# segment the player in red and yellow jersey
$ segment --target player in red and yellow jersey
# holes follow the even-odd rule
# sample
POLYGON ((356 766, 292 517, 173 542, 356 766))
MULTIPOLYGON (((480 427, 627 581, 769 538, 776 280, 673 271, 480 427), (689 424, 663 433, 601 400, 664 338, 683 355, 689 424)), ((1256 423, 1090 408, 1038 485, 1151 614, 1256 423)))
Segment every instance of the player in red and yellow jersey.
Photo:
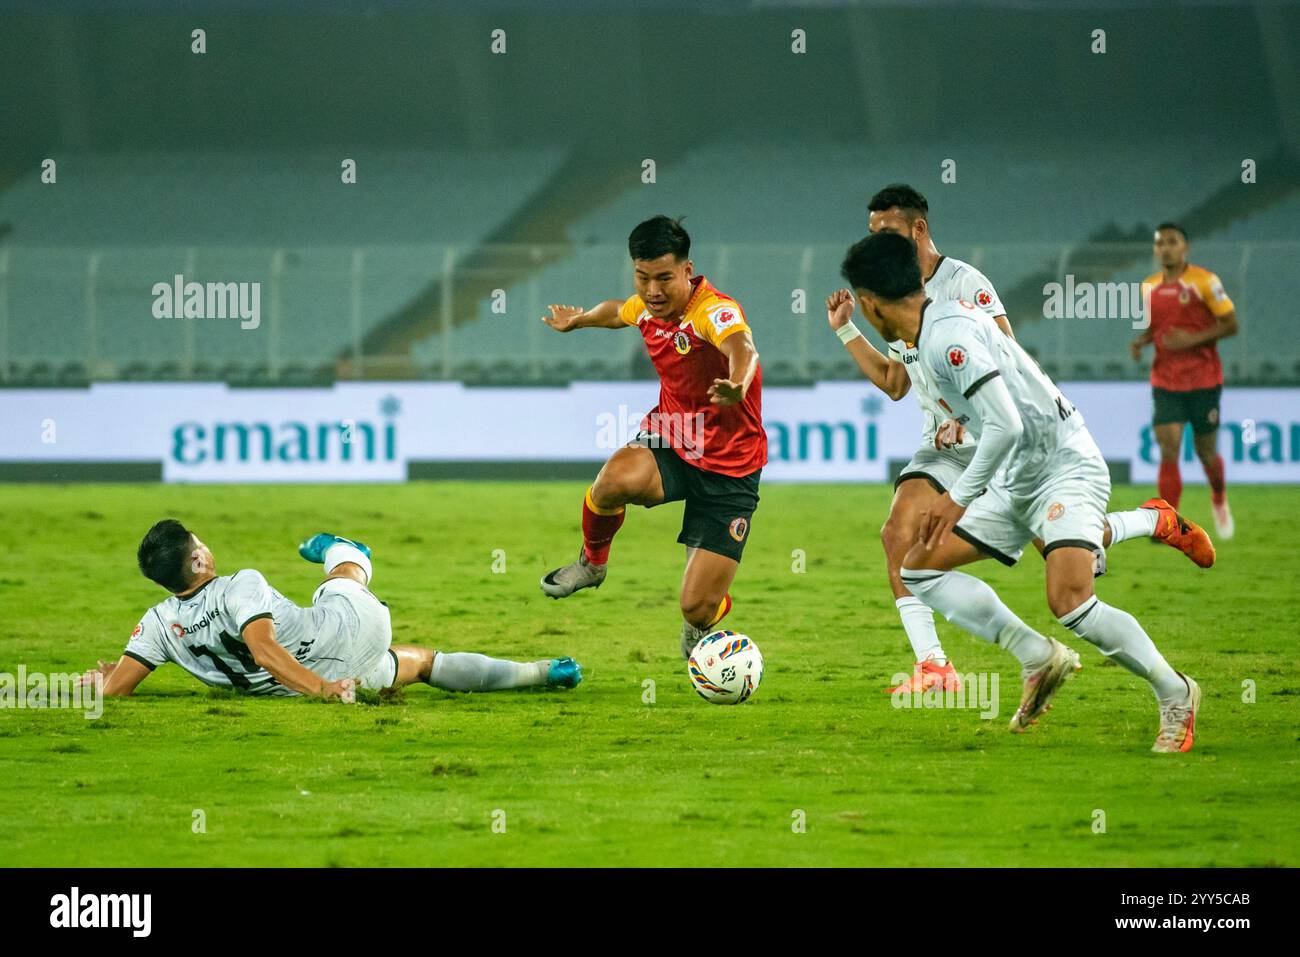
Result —
POLYGON ((667 502, 684 501, 683 525, 678 541, 687 547, 687 563, 680 597, 683 657, 730 612, 731 588, 757 505, 761 469, 766 464, 767 440, 761 416, 761 373, 751 332, 741 306, 694 272, 689 237, 678 221, 659 215, 638 225, 628 237, 636 294, 627 300, 607 300, 590 309, 553 305, 543 321, 561 333, 586 327, 638 329, 661 381, 659 404, 644 417, 636 440, 612 454, 586 493, 582 511, 583 547, 577 561, 549 572, 540 582, 544 592, 554 598, 564 598, 581 588, 598 587, 606 576, 609 548, 630 504, 652 507, 667 502))
POLYGON ((1187 261, 1188 244, 1185 229, 1173 223, 1162 223, 1155 231, 1154 252, 1163 269, 1147 278, 1142 285, 1148 308, 1149 326, 1130 344, 1133 358, 1140 362, 1142 347, 1153 342, 1156 349, 1151 371, 1154 401, 1153 429, 1162 455, 1158 473, 1159 495, 1177 509, 1182 487, 1179 465, 1180 448, 1186 423, 1192 424, 1194 447, 1202 463, 1212 491, 1212 512, 1219 537, 1226 540, 1233 536, 1233 521, 1226 497, 1223 461, 1216 448, 1223 375, 1216 342, 1239 331, 1234 307, 1215 274, 1187 261))

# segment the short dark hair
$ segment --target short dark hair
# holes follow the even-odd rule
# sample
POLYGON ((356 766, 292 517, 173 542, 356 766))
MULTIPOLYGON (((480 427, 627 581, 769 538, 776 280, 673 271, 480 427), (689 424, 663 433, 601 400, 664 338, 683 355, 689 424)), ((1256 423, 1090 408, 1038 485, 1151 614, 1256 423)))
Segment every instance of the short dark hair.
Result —
POLYGON ((156 523, 145 535, 138 548, 137 559, 141 572, 148 578, 173 593, 183 592, 190 586, 189 561, 192 550, 192 533, 175 519, 166 519, 156 523))
POLYGON ((871 199, 868 205, 868 212, 881 212, 897 207, 911 223, 918 218, 928 218, 928 202, 921 193, 909 185, 900 182, 888 185, 877 192, 871 199))
POLYGON ((629 235, 628 246, 630 256, 634 260, 651 260, 670 253, 679 261, 689 257, 691 240, 679 220, 661 214, 638 224, 629 235))
POLYGON ((1173 230, 1178 232, 1186 243, 1188 240, 1187 231, 1179 224, 1167 221, 1158 225, 1156 228, 1157 233, 1163 230, 1173 230))
POLYGON ((869 235, 851 247, 845 257, 841 267, 841 275, 855 289, 865 290, 887 301, 900 300, 922 288, 921 275, 916 246, 910 238, 894 233, 883 232, 869 235))

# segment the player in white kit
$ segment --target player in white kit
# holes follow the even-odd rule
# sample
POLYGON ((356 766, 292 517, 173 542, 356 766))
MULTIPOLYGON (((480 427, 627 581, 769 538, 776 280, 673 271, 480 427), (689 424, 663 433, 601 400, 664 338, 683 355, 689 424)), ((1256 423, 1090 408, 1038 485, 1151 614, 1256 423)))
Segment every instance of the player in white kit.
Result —
MULTIPOLYGON (((886 691, 922 691, 937 685, 952 691, 960 690, 960 678, 945 653, 936 630, 932 611, 900 580, 901 561, 916 539, 920 516, 935 498, 952 488, 974 456, 976 441, 941 405, 918 362, 919 356, 915 342, 889 341, 887 357, 874 348, 850 322, 856 303, 852 292, 844 288, 827 299, 828 320, 864 374, 895 401, 912 391, 923 411, 923 443, 898 476, 888 518, 881 531, 891 590, 916 661, 909 681, 886 691)), ((917 190, 905 184, 891 184, 878 191, 868 203, 870 233, 887 232, 905 236, 915 242, 926 294, 934 301, 963 300, 976 304, 1010 338, 1013 334, 1006 312, 991 282, 970 264, 938 253, 930 230, 928 201, 917 190)), ((1139 509, 1108 515, 1105 548, 1131 537, 1152 537, 1178 548, 1199 564, 1213 563, 1213 547, 1207 535, 1161 499, 1151 499, 1139 509)), ((1099 547, 1095 558, 1097 575, 1105 571, 1105 550, 1099 547)))
POLYGON ((571 657, 518 663, 471 653, 446 653, 413 646, 393 645, 389 609, 368 588, 372 572, 370 549, 362 543, 320 532, 299 546, 302 557, 324 565, 326 576, 308 607, 300 607, 270 586, 260 572, 247 568, 228 576, 217 576, 212 551, 178 521, 167 519, 156 524, 143 539, 136 556, 143 574, 173 594, 147 612, 134 630, 120 659, 87 672, 84 680, 101 682, 105 695, 128 695, 158 666, 172 661, 206 684, 252 695, 304 695, 344 701, 354 700, 356 685, 375 690, 421 682, 452 691, 482 691, 533 686, 575 687, 581 680, 581 669, 571 657))
POLYGON ((985 582, 954 569, 989 556, 1013 565, 1029 541, 1043 540, 1049 607, 1064 627, 1097 646, 1102 653, 1150 683, 1159 702, 1160 728, 1153 751, 1190 751, 1201 694, 1196 682, 1171 668, 1133 616, 1101 601, 1095 594, 1094 553, 1102 545, 1110 486, 1108 468, 1076 409, 1018 344, 969 301, 932 302, 924 292, 916 246, 906 237, 879 232, 851 247, 841 269, 866 317, 888 342, 902 339, 917 345, 919 366, 945 411, 978 439, 976 450, 958 480, 930 505, 922 519, 921 536, 906 554, 899 577, 912 593, 959 626, 1012 652, 1021 662, 1024 685, 1021 702, 1011 722, 1012 730, 1023 731, 1048 709, 1054 693, 1080 665, 1076 652, 1036 632, 1011 612, 985 582))

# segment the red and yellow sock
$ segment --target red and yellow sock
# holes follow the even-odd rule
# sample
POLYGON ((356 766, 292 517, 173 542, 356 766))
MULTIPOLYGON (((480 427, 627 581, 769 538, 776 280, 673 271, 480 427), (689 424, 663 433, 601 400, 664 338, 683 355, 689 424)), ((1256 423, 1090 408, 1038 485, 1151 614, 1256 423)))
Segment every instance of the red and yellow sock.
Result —
POLYGON ((712 629, 722 621, 732 609, 732 599, 729 593, 726 593, 719 605, 715 615, 705 628, 712 629))
POLYGON ((591 564, 606 564, 613 538, 623 523, 626 514, 624 506, 613 509, 601 509, 593 503, 590 487, 585 494, 582 515, 582 526, 584 542, 584 553, 591 564))

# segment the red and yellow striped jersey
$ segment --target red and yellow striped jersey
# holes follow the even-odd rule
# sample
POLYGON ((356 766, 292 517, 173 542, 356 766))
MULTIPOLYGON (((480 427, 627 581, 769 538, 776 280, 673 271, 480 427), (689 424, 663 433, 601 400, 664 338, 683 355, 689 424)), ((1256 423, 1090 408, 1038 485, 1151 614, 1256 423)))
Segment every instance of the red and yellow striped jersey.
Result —
POLYGON ((767 441, 761 415, 761 369, 757 370, 742 402, 727 406, 710 404, 708 390, 716 379, 729 378, 729 360, 719 347, 728 337, 750 329, 739 303, 715 289, 703 275, 691 279, 695 288, 682 315, 676 319, 657 319, 651 315, 638 294, 624 301, 619 314, 624 322, 639 328, 662 385, 658 404, 643 420, 641 428, 661 436, 684 460, 698 468, 728 476, 747 476, 766 464, 767 441))

